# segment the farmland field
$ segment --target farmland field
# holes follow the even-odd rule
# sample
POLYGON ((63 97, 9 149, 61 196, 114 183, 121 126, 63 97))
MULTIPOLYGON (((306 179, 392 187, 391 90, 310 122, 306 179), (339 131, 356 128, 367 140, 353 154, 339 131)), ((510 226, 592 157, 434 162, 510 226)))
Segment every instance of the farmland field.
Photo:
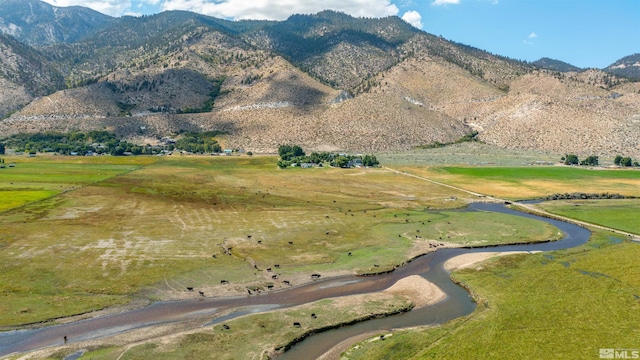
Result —
MULTIPOLYGON (((246 294, 247 289, 285 288, 281 280, 273 280, 266 268, 279 264, 278 274, 296 284, 308 282, 311 273, 327 276, 388 271, 414 257, 432 250, 430 245, 478 246, 551 240, 561 237, 557 229, 543 222, 511 215, 460 210, 478 197, 407 175, 413 174, 481 193, 512 199, 529 198, 573 191, 640 195, 640 172, 590 170, 565 167, 466 167, 389 164, 390 169, 277 168, 275 156, 77 157, 41 156, 9 159, 17 165, 0 173, 0 195, 5 196, 0 215, 0 327, 10 329, 130 303, 143 304, 158 300, 193 299, 186 287, 196 287, 212 297, 246 294)), ((469 269, 456 272, 453 277, 467 284, 481 301, 474 314, 431 329, 398 332, 391 341, 368 343, 350 355, 354 358, 388 358, 389 353, 428 358, 444 353, 451 358, 467 358, 485 342, 490 344, 482 357, 503 357, 517 346, 529 346, 529 338, 540 339, 558 352, 563 338, 578 333, 579 339, 567 346, 576 351, 581 341, 590 345, 577 354, 591 354, 595 346, 630 347, 633 330, 624 334, 628 312, 638 313, 637 304, 625 296, 640 293, 637 270, 630 266, 640 246, 599 230, 588 244, 575 249, 548 254, 512 256, 489 261, 481 270, 469 269), (620 319, 622 326, 618 342, 606 344, 607 316, 620 319), (624 295, 609 307, 602 306, 610 291, 624 295), (460 341, 469 344, 452 350, 460 341)), ((156 357, 184 357, 209 349, 201 344, 222 342, 226 358, 260 355, 240 346, 250 338, 267 347, 280 344, 293 334, 273 334, 272 327, 292 314, 335 308, 335 318, 323 318, 323 325, 407 306, 406 298, 389 297, 379 301, 368 297, 359 307, 348 307, 323 301, 277 313, 272 312, 234 320, 234 324, 262 322, 271 326, 222 336, 208 332, 192 332, 160 350, 150 343, 133 348, 127 357, 136 358, 153 349, 156 357)), ((552 212, 638 233, 634 215, 638 210, 638 200, 547 202, 539 206, 552 212)), ((109 347, 92 350, 87 356, 109 359, 119 356, 126 348, 109 347)), ((528 358, 550 355, 538 351, 528 358)))
POLYGON ((432 167, 397 167, 397 169, 476 192, 496 197, 511 199, 526 199, 537 198, 557 193, 587 192, 592 193, 613 193, 631 196, 640 196, 640 171, 634 170, 596 170, 583 168, 563 166, 492 167, 466 167, 434 166, 432 167))
POLYGON ((551 201, 540 204, 538 206, 550 212, 600 225, 634 233, 640 235, 640 200, 636 199, 624 199, 620 200, 582 200, 560 201, 551 201))
POLYGON ((134 299, 178 299, 192 297, 185 287, 194 286, 210 294, 229 295, 244 293, 247 287, 283 287, 263 269, 279 263, 281 275, 298 284, 312 273, 321 272, 326 275, 383 271, 429 250, 429 243, 445 243, 451 245, 484 245, 516 240, 520 242, 554 239, 560 235, 551 227, 529 219, 446 210, 464 207, 466 194, 382 169, 277 169, 274 157, 89 157, 32 157, 11 170, 9 183, 28 192, 60 188, 58 195, 34 200, 0 214, 0 292, 4 298, 0 305, 0 325, 11 326, 44 321, 126 303, 134 299), (232 286, 220 286, 224 278, 232 286))

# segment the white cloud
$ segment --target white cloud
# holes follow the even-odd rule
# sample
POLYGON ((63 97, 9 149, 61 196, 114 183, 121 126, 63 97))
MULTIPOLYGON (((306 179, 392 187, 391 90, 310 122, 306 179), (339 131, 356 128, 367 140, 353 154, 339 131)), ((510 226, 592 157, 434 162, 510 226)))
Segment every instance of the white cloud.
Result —
POLYGON ((42 0, 54 6, 61 7, 72 6, 77 5, 90 8, 102 13, 113 16, 119 16, 126 12, 125 11, 131 7, 131 0, 42 0))
POLYGON ((421 30, 423 26, 422 22, 422 18, 421 14, 415 11, 407 11, 402 17, 403 20, 415 27, 421 30))
POLYGON ((529 34, 528 37, 530 39, 534 39, 538 37, 538 35, 534 32, 533 32, 529 34))
POLYGON ((460 3, 460 0, 435 0, 430 4, 433 6, 454 5, 456 5, 460 3))
POLYGON ((294 14, 310 14, 319 12, 323 10, 334 10, 343 12, 356 17, 381 17, 398 14, 399 8, 388 0, 307 0, 303 1, 295 0, 254 0, 250 1, 244 0, 164 0, 161 6, 161 10, 186 10, 216 17, 239 20, 244 19, 256 19, 283 20, 294 14))

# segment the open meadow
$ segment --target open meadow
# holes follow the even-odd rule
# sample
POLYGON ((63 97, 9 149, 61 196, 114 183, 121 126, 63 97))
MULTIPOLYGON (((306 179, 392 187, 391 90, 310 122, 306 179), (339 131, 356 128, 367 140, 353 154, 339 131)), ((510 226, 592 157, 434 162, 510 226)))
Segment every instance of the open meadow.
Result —
MULTIPOLYGON (((15 167, 0 172, 0 194, 12 200, 0 213, 0 327, 12 329, 120 305, 197 297, 187 287, 197 288, 207 296, 228 296, 279 289, 309 281, 311 273, 329 276, 386 272, 420 254, 433 251, 432 246, 480 246, 560 239, 558 229, 539 221, 504 214, 460 211, 468 202, 480 200, 475 196, 384 168, 339 169, 333 168, 277 169, 275 156, 176 156, 167 157, 14 157, 15 167)), ((588 244, 574 249, 545 254, 507 256, 485 262, 479 267, 456 271, 452 276, 467 285, 480 304, 473 314, 433 328, 401 331, 383 341, 366 341, 349 351, 349 358, 497 358, 584 357, 597 356, 597 347, 636 348, 640 292, 640 274, 633 264, 640 254, 640 244, 597 230, 588 244), (545 344, 542 350, 531 350, 537 342, 545 344)), ((106 345, 91 348, 85 357, 106 359, 127 358, 191 358, 215 351, 218 358, 264 358, 262 352, 284 344, 303 332, 373 314, 383 314, 412 306, 407 297, 387 294, 380 297, 356 297, 349 301, 324 300, 288 309, 246 316, 228 323, 232 328, 249 330, 226 332, 213 328, 140 344, 134 347, 106 345), (308 317, 308 313, 332 313, 313 324, 283 333, 277 331, 295 316, 308 317), (265 325, 252 328, 244 323, 265 325)), ((640 196, 640 171, 589 170, 565 167, 439 167, 390 163, 391 168, 488 195, 512 199, 531 198, 566 192, 608 192, 640 196)), ((555 213, 637 233, 637 225, 627 213, 638 212, 638 199, 612 201, 546 202, 539 206, 555 213)), ((64 358, 72 349, 61 349, 50 356, 64 358)))
POLYGON ((330 275, 387 271, 416 255, 429 251, 430 244, 443 243, 451 246, 536 241, 558 238, 558 230, 532 220, 509 216, 452 210, 464 206, 466 194, 382 169, 277 169, 274 157, 81 157, 42 157, 15 160, 17 167, 5 170, 3 181, 26 192, 60 188, 59 193, 0 212, 0 294, 0 324, 5 327, 40 322, 127 303, 134 299, 146 301, 191 298, 195 296, 186 287, 198 288, 209 296, 238 295, 252 289, 282 288, 284 279, 295 285, 308 280, 311 273, 330 275), (279 265, 277 281, 266 269, 279 265))
POLYGON ((636 261, 640 255, 640 243, 634 243, 612 236, 608 232, 596 231, 588 243, 574 249, 542 254, 505 256, 486 261, 479 266, 454 272, 453 277, 470 288, 479 305, 474 313, 437 327, 400 331, 382 341, 364 341, 348 351, 348 359, 487 359, 598 359, 600 349, 638 349, 640 345, 637 325, 640 321, 640 272, 636 261))

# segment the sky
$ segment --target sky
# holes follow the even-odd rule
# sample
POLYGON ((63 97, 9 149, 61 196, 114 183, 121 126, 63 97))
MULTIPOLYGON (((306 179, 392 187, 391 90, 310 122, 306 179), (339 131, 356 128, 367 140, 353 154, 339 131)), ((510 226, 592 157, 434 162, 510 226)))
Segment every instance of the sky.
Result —
POLYGON ((284 20, 293 14, 311 14, 330 9, 343 12, 356 17, 373 17, 398 16, 417 28, 453 41, 519 60, 534 61, 544 57, 560 60, 582 68, 604 68, 622 57, 640 52, 640 0, 43 0, 55 6, 81 5, 112 16, 130 15, 134 16, 149 15, 169 10, 185 10, 229 20, 256 19, 284 20))

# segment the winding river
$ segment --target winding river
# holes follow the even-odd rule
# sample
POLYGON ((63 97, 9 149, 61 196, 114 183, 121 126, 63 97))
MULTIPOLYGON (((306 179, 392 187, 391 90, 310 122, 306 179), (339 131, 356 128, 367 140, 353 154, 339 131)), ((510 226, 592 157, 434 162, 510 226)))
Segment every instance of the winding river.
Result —
POLYGON ((242 315, 303 304, 325 298, 382 291, 399 280, 410 275, 418 274, 441 288, 448 297, 436 304, 385 318, 375 319, 313 335, 278 357, 284 359, 317 358, 338 343, 347 338, 373 331, 381 331, 413 326, 439 324, 470 313, 475 309, 475 304, 464 289, 453 283, 443 265, 448 259, 462 254, 495 251, 550 251, 571 248, 587 242, 591 232, 574 224, 529 214, 510 209, 498 204, 475 203, 470 206, 469 211, 487 211, 498 212, 536 219, 554 225, 564 233, 565 237, 558 241, 525 245, 509 245, 474 249, 462 248, 442 249, 417 258, 405 266, 389 274, 369 277, 347 276, 315 281, 309 284, 280 291, 265 293, 256 296, 161 302, 146 307, 117 314, 31 330, 20 330, 0 333, 0 357, 16 352, 24 352, 51 346, 62 345, 64 335, 72 342, 96 339, 134 329, 176 322, 202 319, 202 326, 219 323, 242 315), (232 314, 222 317, 215 317, 221 312, 231 310, 232 314))

